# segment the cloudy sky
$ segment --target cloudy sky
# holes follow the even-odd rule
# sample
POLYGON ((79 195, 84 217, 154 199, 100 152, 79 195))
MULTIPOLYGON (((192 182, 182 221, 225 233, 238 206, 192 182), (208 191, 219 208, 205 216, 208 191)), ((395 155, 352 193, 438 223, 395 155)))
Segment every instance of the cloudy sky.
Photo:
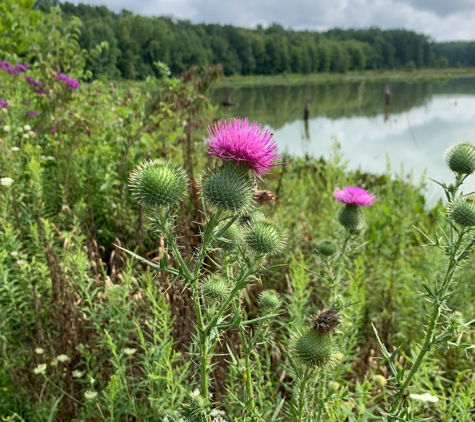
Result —
POLYGON ((83 3, 102 4, 117 12, 124 8, 143 15, 172 15, 177 18, 188 19, 195 22, 230 24, 245 27, 254 27, 258 24, 266 25, 275 22, 287 28, 325 30, 335 27, 348 28, 363 28, 373 26, 384 28, 406 28, 427 34, 437 40, 475 40, 475 0, 82 0, 83 3))

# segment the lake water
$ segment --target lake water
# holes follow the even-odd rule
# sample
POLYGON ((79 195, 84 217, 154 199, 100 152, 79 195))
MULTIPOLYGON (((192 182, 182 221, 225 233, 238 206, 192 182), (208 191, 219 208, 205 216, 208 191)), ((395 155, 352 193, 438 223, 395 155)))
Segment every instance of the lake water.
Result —
MULTIPOLYGON (((360 168, 363 172, 382 173, 386 170, 388 155, 395 173, 400 173, 401 164, 407 173, 412 170, 417 183, 424 172, 433 179, 451 182, 453 174, 446 166, 443 156, 445 150, 452 144, 462 141, 475 142, 475 78, 459 78, 446 82, 390 83, 391 98, 389 107, 385 104, 384 84, 367 82, 324 85, 282 86, 224 89, 215 90, 213 100, 218 102, 227 95, 237 106, 227 108, 231 114, 257 121, 271 128, 282 152, 301 156, 328 157, 335 140, 339 144, 350 169, 360 168), (309 98, 309 117, 307 125, 303 120, 304 106, 309 98)), ((441 188, 427 180, 426 196, 430 202, 441 196, 441 188)), ((475 175, 468 184, 464 192, 475 191, 475 175)))

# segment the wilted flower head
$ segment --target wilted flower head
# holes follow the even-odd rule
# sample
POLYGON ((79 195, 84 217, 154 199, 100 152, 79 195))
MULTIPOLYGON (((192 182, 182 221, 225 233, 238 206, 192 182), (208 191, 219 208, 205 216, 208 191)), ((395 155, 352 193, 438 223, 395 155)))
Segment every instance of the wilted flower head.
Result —
POLYGON ((24 76, 26 82, 32 86, 39 87, 43 86, 44 85, 42 82, 35 79, 27 75, 24 76))
POLYGON ((268 130, 263 130, 262 125, 255 122, 249 123, 248 119, 239 119, 236 118, 225 121, 219 121, 213 127, 208 127, 209 139, 209 149, 208 154, 217 156, 225 161, 233 161, 246 164, 259 178, 270 168, 276 165, 274 161, 279 157, 277 144, 273 138, 273 134, 268 130))
POLYGON ((6 100, 2 99, 0 99, 0 108, 2 108, 7 109, 9 106, 8 102, 6 100))
POLYGON ((336 189, 333 193, 334 196, 339 202, 351 205, 358 206, 369 206, 374 204, 376 198, 374 194, 370 193, 363 188, 351 186, 348 186, 342 189, 336 189))
POLYGON ((80 87, 80 83, 74 78, 70 77, 63 73, 59 73, 56 77, 67 85, 70 90, 74 90, 80 87))

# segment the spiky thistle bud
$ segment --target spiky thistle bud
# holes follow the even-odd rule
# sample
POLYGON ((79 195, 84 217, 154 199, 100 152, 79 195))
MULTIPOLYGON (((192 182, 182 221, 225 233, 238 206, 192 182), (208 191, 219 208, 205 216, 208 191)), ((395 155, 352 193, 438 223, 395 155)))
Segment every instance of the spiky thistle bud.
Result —
MULTIPOLYGON (((232 251, 238 246, 241 241, 241 235, 239 227, 234 223, 227 228, 215 242, 215 246, 226 251, 232 251)), ((218 232, 222 229, 223 225, 220 225, 217 230, 218 232)))
POLYGON ((282 250, 284 246, 284 238, 282 230, 273 224, 262 221, 255 221, 250 224, 246 230, 244 235, 244 239, 247 245, 253 252, 261 254, 275 254, 282 250))
POLYGON ((151 206, 172 206, 184 198, 187 190, 187 176, 184 170, 173 163, 163 161, 158 159, 155 159, 144 162, 136 167, 132 172, 129 179, 129 185, 134 197, 138 202, 151 206))
POLYGON ((387 379, 382 375, 374 375, 372 378, 376 385, 381 389, 385 387, 387 383, 387 379))
POLYGON ((452 146, 446 151, 445 156, 446 162, 449 168, 453 171, 460 174, 472 174, 475 170, 475 146, 468 142, 462 142, 452 146))
POLYGON ((330 256, 336 253, 337 249, 334 243, 327 241, 322 241, 318 246, 317 244, 316 250, 321 254, 325 256, 330 256))
POLYGON ((252 222, 259 221, 265 221, 266 218, 264 213, 262 211, 258 210, 254 210, 250 212, 243 215, 239 217, 238 222, 240 226, 249 226, 252 222))
POLYGON ((235 213, 243 213, 251 209, 253 202, 253 179, 250 169, 244 165, 238 164, 231 162, 226 162, 221 165, 213 168, 205 173, 202 177, 201 182, 201 193, 206 202, 210 205, 222 210, 229 211, 235 213))
POLYGON ((226 299, 230 291, 230 287, 226 279, 217 275, 213 275, 206 278, 202 285, 202 292, 204 297, 215 300, 220 301, 226 299))
POLYGON ((448 216, 456 223, 463 227, 468 227, 475 226, 475 201, 468 198, 464 197, 456 200, 448 205, 448 216))
POLYGON ((271 289, 270 290, 266 290, 262 292, 259 296, 259 300, 260 312, 264 315, 272 313, 280 307, 282 302, 278 294, 275 290, 271 289))
POLYGON ((294 356, 302 363, 311 367, 323 368, 331 367, 334 363, 335 345, 330 332, 322 332, 318 331, 313 328, 309 328, 304 331, 299 333, 292 343, 291 349, 294 356))
POLYGON ((342 226, 351 231, 355 231, 361 228, 362 223, 361 216, 361 212, 358 206, 352 205, 347 203, 342 209, 339 214, 339 221, 342 226))
POLYGON ((336 328, 341 322, 336 311, 330 308, 323 311, 312 318, 312 327, 298 334, 292 341, 291 349, 295 357, 303 363, 309 366, 323 368, 332 367, 336 361, 335 357, 336 349, 332 335, 336 328))

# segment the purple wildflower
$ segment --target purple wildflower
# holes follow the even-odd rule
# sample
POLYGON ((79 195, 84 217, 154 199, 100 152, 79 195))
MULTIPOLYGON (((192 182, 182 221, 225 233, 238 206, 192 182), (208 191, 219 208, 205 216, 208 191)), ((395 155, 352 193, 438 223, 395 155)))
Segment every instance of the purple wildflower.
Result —
POLYGON ((39 112, 35 110, 30 110, 32 111, 28 111, 27 116, 28 118, 32 118, 38 116, 39 114, 39 112))
POLYGON ((237 163, 245 163, 255 174, 259 178, 270 168, 278 164, 273 162, 279 157, 277 144, 273 138, 273 134, 268 130, 263 130, 262 125, 255 122, 249 123, 248 119, 238 119, 237 118, 224 121, 219 121, 212 127, 208 127, 209 141, 209 149, 208 154, 216 156, 226 161, 234 161, 237 163))
POLYGON ((0 61, 0 70, 2 70, 10 74, 11 75, 18 75, 21 73, 25 72, 29 67, 29 65, 21 63, 14 65, 7 61, 0 61))
POLYGON ((40 87, 44 85, 42 82, 35 79, 29 76, 25 75, 24 77, 27 83, 31 85, 31 86, 40 87))
POLYGON ((56 77, 63 82, 67 84, 67 85, 70 90, 74 90, 80 87, 80 85, 79 81, 74 78, 70 77, 63 73, 59 73, 56 77))
POLYGON ((37 93, 43 95, 47 94, 46 93, 44 90, 40 89, 39 89, 35 91, 37 93))
POLYGON ((333 193, 334 196, 339 202, 355 206, 368 206, 373 205, 376 199, 375 195, 369 192, 362 188, 352 186, 348 186, 342 189, 336 189, 333 193))
POLYGON ((7 109, 9 106, 8 102, 6 100, 2 99, 0 99, 0 108, 2 108, 7 109))
POLYGON ((57 130, 56 126, 51 126, 50 132, 52 133, 56 133, 57 131, 57 130))

